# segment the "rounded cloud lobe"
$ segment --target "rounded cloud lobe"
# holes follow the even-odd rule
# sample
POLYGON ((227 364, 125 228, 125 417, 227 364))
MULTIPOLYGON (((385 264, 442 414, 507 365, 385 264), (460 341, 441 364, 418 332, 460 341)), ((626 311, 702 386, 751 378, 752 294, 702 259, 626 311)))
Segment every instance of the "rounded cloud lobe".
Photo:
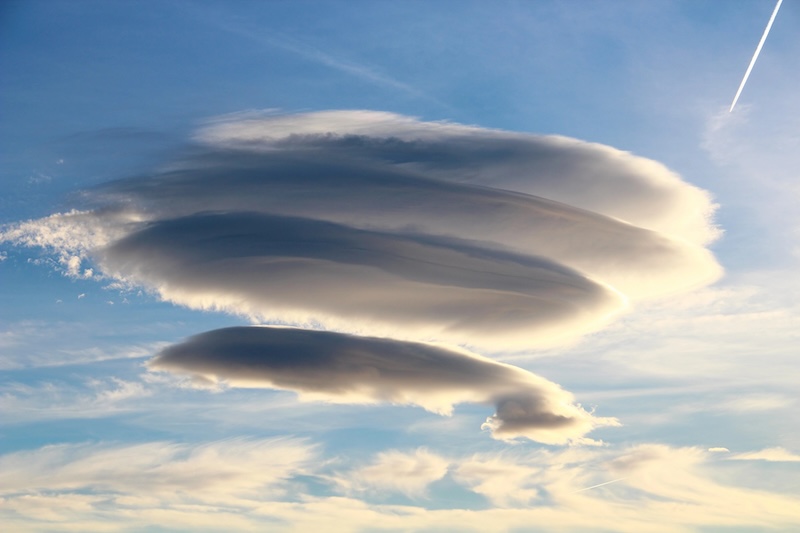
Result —
POLYGON ((332 401, 383 401, 413 404, 447 414, 457 402, 476 401, 493 405, 497 413, 484 424, 498 438, 526 437, 551 443, 577 440, 599 422, 559 394, 568 394, 540 377, 462 354, 457 357, 438 351, 430 368, 412 355, 422 341, 474 347, 493 352, 551 346, 601 327, 633 302, 699 287, 718 279, 722 270, 706 246, 717 236, 710 196, 656 162, 608 147, 562 137, 515 133, 369 111, 329 111, 303 114, 244 117, 209 124, 196 135, 196 144, 177 161, 147 176, 114 181, 85 193, 92 208, 12 225, 0 230, 0 240, 51 249, 68 276, 110 278, 127 286, 146 286, 164 300, 195 309, 219 310, 247 317, 253 322, 294 325, 341 334, 316 332, 281 351, 274 344, 283 333, 241 329, 235 335, 261 335, 257 357, 234 363, 249 352, 228 333, 210 332, 203 346, 226 341, 210 353, 195 339, 160 354, 158 364, 181 359, 182 371, 239 382, 261 367, 259 382, 332 401), (354 374, 335 366, 343 361, 319 349, 356 342, 354 335, 365 335, 362 348, 378 359, 377 366, 362 365, 354 374), (426 383, 426 374, 407 369, 402 358, 410 358, 436 376, 423 391, 413 383, 426 383), (275 353, 301 365, 283 372, 275 353))
POLYGON ((583 436, 597 426, 619 425, 616 419, 596 417, 575 404, 573 396, 548 380, 519 368, 494 361, 466 351, 428 344, 292 328, 263 327, 232 327, 206 332, 164 349, 148 363, 151 369, 187 374, 206 382, 223 382, 230 386, 274 388, 295 391, 301 398, 339 403, 388 403, 417 405, 435 413, 450 415, 455 404, 468 402, 495 405, 496 413, 483 424, 496 438, 508 440, 521 437, 549 444, 564 444, 570 442, 590 442, 583 436))

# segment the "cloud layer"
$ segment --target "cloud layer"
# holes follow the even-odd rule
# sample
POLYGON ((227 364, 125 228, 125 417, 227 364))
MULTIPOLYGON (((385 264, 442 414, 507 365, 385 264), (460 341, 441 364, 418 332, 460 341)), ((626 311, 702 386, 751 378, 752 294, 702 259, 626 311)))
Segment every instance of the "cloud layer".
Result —
POLYGON ((224 381, 227 385, 243 387, 267 387, 296 391, 303 399, 345 403, 372 403, 383 402, 417 405, 436 413, 450 415, 455 404, 468 402, 495 405, 496 413, 483 424, 498 439, 526 438, 548 444, 564 444, 570 442, 590 442, 583 436, 598 426, 618 425, 617 419, 596 417, 574 403, 574 397, 554 383, 517 367, 501 363, 464 351, 426 344, 282 327, 233 327, 206 332, 164 349, 148 365, 153 369, 189 374, 210 382, 224 381))
POLYGON ((0 455, 0 518, 13 531, 108 531, 110 522, 118 529, 144 530, 155 528, 218 531, 318 531, 351 532, 368 530, 378 524, 387 529, 410 531, 529 531, 532 524, 559 531, 608 531, 638 533, 698 532, 713 528, 743 528, 752 531, 795 531, 800 520, 797 489, 781 492, 774 487, 755 488, 748 476, 732 478, 700 449, 647 444, 626 448, 569 448, 555 451, 541 449, 466 456, 425 450, 390 450, 368 457, 324 457, 318 448, 301 439, 237 439, 200 443, 148 442, 130 445, 62 444, 0 455), (451 498, 464 490, 492 503, 493 507, 463 501, 449 508, 428 505, 424 495, 439 499, 451 498), (385 500, 393 492, 414 499, 402 505, 385 500))

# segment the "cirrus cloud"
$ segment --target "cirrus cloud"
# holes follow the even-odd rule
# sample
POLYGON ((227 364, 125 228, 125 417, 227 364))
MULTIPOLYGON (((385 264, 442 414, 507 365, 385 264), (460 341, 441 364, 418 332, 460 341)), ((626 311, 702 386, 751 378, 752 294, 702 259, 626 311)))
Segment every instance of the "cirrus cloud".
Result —
POLYGON ((773 447, 763 449, 763 450, 741 453, 729 456, 728 459, 733 460, 742 460, 753 461, 757 460, 775 462, 800 462, 800 455, 794 453, 782 447, 773 447))
POLYGON ((748 476, 720 480, 720 463, 698 448, 676 448, 651 444, 620 448, 517 449, 513 454, 443 455, 429 450, 386 450, 370 458, 352 457, 345 460, 353 469, 342 474, 330 470, 341 458, 326 457, 314 444, 297 438, 239 439, 199 443, 149 442, 130 445, 88 444, 61 444, 0 455, 0 517, 13 531, 108 531, 110 527, 137 530, 154 529, 226 531, 332 531, 345 533, 368 530, 378 523, 387 528, 406 531, 450 530, 503 532, 547 524, 547 530, 646 533, 700 532, 712 528, 745 528, 751 531, 795 531, 800 520, 797 491, 757 487, 748 476), (443 509, 427 505, 422 495, 454 490, 451 482, 496 504, 494 508, 466 504, 443 509), (387 493, 401 493, 416 499, 409 504, 386 503, 387 493), (337 494, 342 489, 353 494, 345 498, 337 494))

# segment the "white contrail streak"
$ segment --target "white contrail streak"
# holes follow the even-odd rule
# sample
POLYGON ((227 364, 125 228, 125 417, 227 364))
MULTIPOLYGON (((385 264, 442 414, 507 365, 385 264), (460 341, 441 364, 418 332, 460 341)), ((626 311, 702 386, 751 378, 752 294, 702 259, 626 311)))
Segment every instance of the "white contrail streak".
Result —
POLYGON ((585 491, 606 485, 627 479, 628 478, 622 477, 624 478, 620 478, 602 483, 581 489, 572 492, 573 494, 585 491))
POLYGON ((732 112, 747 81, 753 67, 758 57, 764 43, 772 26, 778 11, 781 5, 783 0, 778 0, 771 16, 753 56, 740 85, 731 105, 729 112, 732 112))

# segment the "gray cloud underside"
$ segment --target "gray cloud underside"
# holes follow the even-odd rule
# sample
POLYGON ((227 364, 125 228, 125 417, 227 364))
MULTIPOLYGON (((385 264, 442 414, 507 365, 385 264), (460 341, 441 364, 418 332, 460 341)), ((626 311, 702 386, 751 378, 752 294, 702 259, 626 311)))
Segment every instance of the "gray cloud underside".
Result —
POLYGON ((233 327, 206 332, 163 350, 149 363, 150 368, 194 375, 215 381, 224 380, 235 386, 258 386, 291 390, 310 398, 344 403, 387 402, 418 405, 435 412, 449 414, 454 404, 465 402, 493 404, 498 411, 485 424, 497 439, 524 437, 546 443, 557 444, 582 440, 585 434, 598 426, 618 424, 614 419, 595 417, 574 404, 572 396, 557 385, 529 372, 467 352, 448 349, 441 346, 327 332, 277 327, 233 327))
POLYGON ((519 344, 531 343, 530 336, 556 334, 565 327, 573 332, 592 322, 592 317, 608 315, 624 304, 618 294, 548 259, 494 250, 458 239, 417 235, 394 235, 311 220, 250 213, 202 214, 154 222, 107 247, 99 255, 104 271, 160 289, 162 296, 199 308, 208 299, 230 302, 231 309, 243 311, 257 319, 278 319, 290 312, 297 320, 323 319, 328 322, 355 320, 357 324, 370 323, 380 331, 413 329, 456 342, 472 336, 502 344, 518 337, 519 344), (283 314, 270 315, 278 308, 283 314))

